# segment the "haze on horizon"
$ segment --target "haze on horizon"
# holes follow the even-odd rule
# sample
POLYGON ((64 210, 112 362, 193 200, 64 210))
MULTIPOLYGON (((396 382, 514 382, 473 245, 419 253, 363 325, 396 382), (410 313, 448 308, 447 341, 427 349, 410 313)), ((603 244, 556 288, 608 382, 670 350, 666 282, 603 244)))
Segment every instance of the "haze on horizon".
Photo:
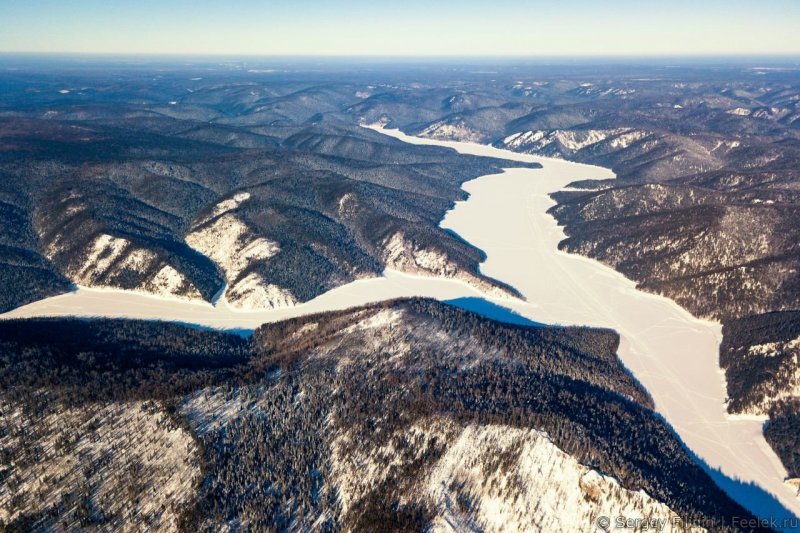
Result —
POLYGON ((26 2, 0 0, 0 52, 150 54, 429 56, 549 56, 800 55, 800 2, 789 0, 665 1, 658 4, 631 0, 602 3, 589 0, 563 0, 559 3, 538 1, 415 0, 379 2, 364 0, 296 0, 292 2, 245 0, 223 3, 210 0, 141 0, 135 3, 118 0, 33 0, 26 2))

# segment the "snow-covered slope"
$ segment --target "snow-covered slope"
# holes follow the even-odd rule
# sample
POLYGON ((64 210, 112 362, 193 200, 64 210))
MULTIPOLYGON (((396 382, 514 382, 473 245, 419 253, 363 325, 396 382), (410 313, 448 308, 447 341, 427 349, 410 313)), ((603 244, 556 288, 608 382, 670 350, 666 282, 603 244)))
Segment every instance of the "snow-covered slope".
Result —
POLYGON ((647 132, 628 129, 598 130, 558 130, 550 131, 540 130, 515 133, 503 139, 502 144, 510 150, 523 152, 540 153, 548 155, 568 157, 585 148, 607 140, 609 145, 614 148, 625 148, 633 142, 637 141, 647 136, 647 132))
POLYGON ((704 531, 703 528, 682 527, 682 519, 666 505, 652 498, 643 491, 631 491, 621 486, 618 481, 582 464, 556 446, 544 432, 495 424, 483 425, 473 424, 459 425, 445 418, 423 419, 403 430, 403 439, 415 443, 412 453, 394 447, 401 437, 392 438, 387 446, 347 460, 338 457, 339 443, 333 441, 333 482, 338 490, 343 513, 347 513, 352 502, 357 501, 385 481, 387 462, 400 469, 421 459, 435 443, 447 443, 440 457, 429 468, 415 498, 432 510, 431 530, 439 532, 474 531, 498 532, 509 531, 593 531, 601 518, 623 517, 646 524, 673 524, 676 531, 704 531))
POLYGON ((510 296, 509 291, 490 283, 484 278, 461 268, 443 252, 431 247, 424 247, 417 245, 406 237, 402 232, 397 232, 383 242, 383 253, 382 257, 387 269, 419 276, 433 276, 458 280, 466 283, 487 294, 502 298, 510 296))
POLYGON ((333 482, 338 489, 343 512, 347 513, 351 503, 385 481, 386 470, 382 467, 387 462, 400 469, 421 459, 434 443, 447 443, 440 457, 429 469, 416 497, 432 509, 431 531, 591 531, 600 518, 622 516, 645 523, 681 524, 678 515, 643 491, 632 491, 620 486, 618 481, 580 463, 559 448, 543 432, 495 424, 462 426, 446 419, 436 418, 422 420, 403 430, 403 438, 416 444, 411 455, 394 447, 395 439, 382 448, 349 460, 339 458, 337 441, 333 446, 333 482))
MULTIPOLYGON (((178 516, 191 501, 201 474, 197 444, 185 429, 179 427, 155 405, 140 401, 103 403, 58 409, 42 409, 43 416, 32 418, 16 406, 0 400, 0 447, 8 454, 1 463, 6 475, 11 474, 0 486, 0 522, 8 524, 24 515, 37 516, 61 505, 77 507, 80 518, 88 519, 93 507, 102 508, 108 525, 140 523, 165 531, 177 531, 178 516), (16 456, 15 450, 24 452, 16 456)), ((68 530, 76 530, 91 524, 77 521, 59 525, 68 530)))
MULTIPOLYGON (((97 236, 79 256, 81 260, 72 262, 64 273, 77 284, 96 287, 119 287, 125 283, 125 279, 131 276, 143 278, 137 287, 132 289, 156 295, 192 299, 203 299, 198 291, 173 265, 165 264, 164 260, 151 250, 136 245, 126 238, 118 237, 103 233, 97 236)), ((57 244, 52 242, 47 255, 51 257, 57 252, 57 244)))
MULTIPOLYGON (((621 516, 632 521, 641 520, 641 524, 681 524, 681 518, 664 504, 653 499, 643 491, 630 491, 621 486, 618 481, 580 463, 553 444, 546 434, 533 430, 497 425, 469 425, 456 431, 455 439, 431 471, 425 493, 435 504, 437 515, 434 524, 435 531, 460 531, 471 529, 490 532, 515 531, 587 531, 603 517, 616 519, 621 516)), ((701 528, 686 528, 693 531, 705 531, 701 528)))
POLYGON ((269 282, 256 272, 248 272, 252 267, 271 258, 280 252, 280 245, 263 237, 256 237, 243 221, 236 216, 235 209, 250 198, 250 193, 238 193, 214 206, 210 215, 198 222, 187 236, 186 241, 191 247, 213 260, 225 274, 228 283, 224 295, 228 304, 240 309, 269 309, 286 307, 296 305, 296 300, 290 291, 269 282))
POLYGON ((519 131, 506 136, 495 143, 498 147, 519 152, 583 162, 613 168, 625 177, 635 176, 637 180, 646 179, 654 181, 661 181, 678 176, 710 171, 720 168, 727 145, 721 139, 701 139, 629 127, 602 129, 595 129, 580 126, 570 129, 540 129, 519 131))
POLYGON ((436 122, 428 126, 419 133, 420 136, 434 139, 481 143, 487 140, 485 135, 471 128, 462 120, 456 119, 436 122))

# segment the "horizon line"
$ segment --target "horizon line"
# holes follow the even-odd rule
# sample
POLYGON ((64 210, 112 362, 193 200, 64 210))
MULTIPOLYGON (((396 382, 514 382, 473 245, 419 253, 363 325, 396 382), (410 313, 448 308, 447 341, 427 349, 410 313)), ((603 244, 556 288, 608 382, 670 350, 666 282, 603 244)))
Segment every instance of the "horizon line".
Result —
POLYGON ((0 58, 19 57, 102 59, 206 59, 251 60, 255 59, 274 60, 417 60, 421 61, 450 60, 618 60, 727 60, 763 60, 800 61, 800 52, 784 53, 699 53, 695 54, 683 53, 621 54, 367 54, 295 54, 204 52, 101 52, 49 51, 0 51, 0 58))
POLYGON ((5 55, 17 54, 24 55, 87 55, 110 56, 118 55, 167 56, 237 56, 278 57, 534 57, 679 57, 800 57, 800 51, 795 52, 715 53, 666 53, 624 54, 620 53, 606 54, 576 54, 572 53, 554 54, 479 54, 451 54, 447 53, 437 54, 373 54, 365 53, 361 54, 349 53, 342 54, 312 53, 280 53, 258 52, 149 52, 129 51, 125 52, 85 51, 47 51, 25 50, 0 50, 0 54, 5 55))

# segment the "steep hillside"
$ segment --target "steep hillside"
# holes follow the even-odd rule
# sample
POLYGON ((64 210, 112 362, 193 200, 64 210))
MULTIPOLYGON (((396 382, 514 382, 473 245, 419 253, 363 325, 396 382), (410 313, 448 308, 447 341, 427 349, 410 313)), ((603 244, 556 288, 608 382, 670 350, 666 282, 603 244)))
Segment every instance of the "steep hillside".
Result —
POLYGON ((607 189, 597 192, 565 192, 554 195, 560 204, 550 211, 567 228, 568 238, 561 243, 562 249, 596 258, 614 267, 640 283, 647 290, 669 296, 698 316, 724 320, 769 311, 800 307, 800 286, 797 282, 797 273, 800 266, 800 243, 795 234, 800 218, 800 207, 737 201, 738 193, 722 193, 706 189, 667 184, 648 185, 607 189))
POLYGON ((141 322, 46 320, 0 322, 2 412, 0 517, 7 526, 196 529, 242 528, 308 528, 361 530, 375 527, 502 530, 506 527, 592 530, 598 517, 620 514, 729 529, 733 517, 748 515, 722 493, 651 410, 649 399, 615 358, 618 337, 610 331, 505 325, 429 300, 402 300, 262 326, 251 339, 163 324, 141 322), (120 438, 136 425, 136 438, 120 438))
POLYGON ((721 361, 726 373, 731 401, 729 408, 732 412, 764 415, 776 408, 781 412, 800 396, 800 372, 797 367, 800 356, 800 318, 797 311, 786 311, 750 316, 725 323, 724 338, 721 348, 721 361))
POLYGON ((4 288, 0 293, 0 312, 5 310, 69 290, 70 283, 42 253, 41 245, 33 225, 31 214, 31 199, 18 179, 10 175, 0 174, 0 275, 4 288))

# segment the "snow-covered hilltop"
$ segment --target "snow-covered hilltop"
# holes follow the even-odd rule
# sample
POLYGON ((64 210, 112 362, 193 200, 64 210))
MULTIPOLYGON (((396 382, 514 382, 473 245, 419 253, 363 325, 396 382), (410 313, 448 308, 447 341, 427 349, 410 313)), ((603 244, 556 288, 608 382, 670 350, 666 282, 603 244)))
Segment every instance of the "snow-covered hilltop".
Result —
POLYGON ((156 322, 81 320, 0 321, 0 348, 25 347, 13 365, 0 367, 0 384, 17 383, 16 389, 0 387, 0 440, 8 463, 0 496, 0 520, 12 526, 26 522, 41 527, 138 527, 153 523, 166 530, 219 528, 368 530, 389 525, 401 530, 484 531, 535 530, 592 531, 619 517, 688 530, 693 519, 712 529, 726 529, 748 513, 729 499, 697 465, 651 408, 650 399, 616 358, 617 334, 604 329, 508 326, 434 300, 405 299, 296 318, 259 327, 250 338, 156 322), (620 435, 644 431, 653 438, 619 440, 620 435), (51 379, 60 381, 57 388, 45 388, 51 379), (30 449, 43 449, 30 461, 30 449), (113 365, 115 372, 97 371, 113 365))

